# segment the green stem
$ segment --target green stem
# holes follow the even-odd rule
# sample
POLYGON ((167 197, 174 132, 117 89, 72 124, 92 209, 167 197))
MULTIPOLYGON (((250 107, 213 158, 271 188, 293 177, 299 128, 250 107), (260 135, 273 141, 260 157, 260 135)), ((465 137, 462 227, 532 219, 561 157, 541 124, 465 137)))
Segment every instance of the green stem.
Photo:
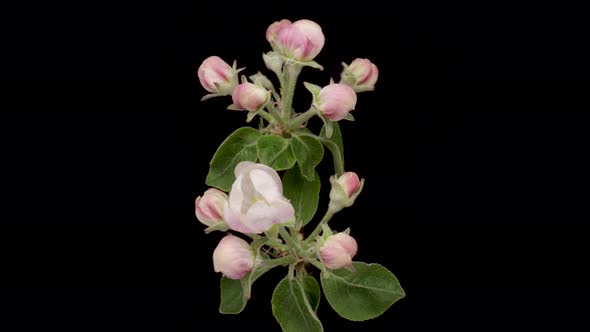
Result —
POLYGON ((267 244, 271 246, 279 249, 284 251, 288 251, 289 249, 289 247, 284 244, 281 243, 277 241, 272 239, 268 239, 266 242, 267 244))
POLYGON ((275 259, 268 261, 267 265, 270 269, 271 268, 278 266, 284 266, 295 262, 296 260, 297 259, 293 256, 289 255, 281 258, 275 259))
POLYGON ((270 113, 269 113, 264 110, 260 110, 258 114, 263 118, 269 122, 270 123, 272 123, 274 120, 270 113))
POLYGON ((281 73, 281 75, 277 75, 279 79, 280 83, 280 98, 276 99, 278 103, 279 99, 282 103, 282 98, 285 93, 286 89, 286 77, 284 69, 283 69, 281 73))
POLYGON ((302 221, 302 220, 298 218, 297 217, 295 224, 295 229, 294 227, 295 232, 300 233, 302 226, 303 228, 302 221))
POLYGON ((314 254, 315 254, 315 253, 317 249, 316 247, 310 247, 306 249, 304 253, 305 253, 305 257, 309 257, 314 254))
POLYGON ((270 101, 266 104, 266 107, 268 107, 270 113, 276 112, 274 104, 274 103, 272 100, 270 101))
POLYGON ((298 129, 299 126, 307 121, 315 115, 317 114, 317 109, 316 111, 315 107, 311 107, 309 110, 301 114, 300 114, 294 118, 289 122, 288 127, 291 131, 292 130, 298 129))
POLYGON ((282 102, 283 102, 282 113, 282 118, 287 122, 290 118, 293 98, 296 84, 298 76, 301 70, 301 66, 296 64, 285 64, 286 71, 285 75, 285 91, 283 91, 282 102))
POLYGON ((308 274, 306 272, 303 264, 298 264, 296 267, 296 275, 298 279, 302 281, 303 277, 308 274))
POLYGON ((273 88, 272 92, 270 93, 272 93, 274 98, 275 98, 275 100, 279 101, 280 99, 280 95, 276 92, 277 91, 273 88))
POLYGON ((244 233, 244 235, 248 236, 250 238, 255 241, 261 238, 260 235, 252 233, 244 233))
POLYGON ((306 261, 310 263, 319 269, 322 270, 324 270, 324 266, 318 261, 315 259, 310 260, 306 261))
POLYGON ((336 143, 328 139, 310 133, 300 132, 299 135, 312 137, 321 142, 325 146, 329 149, 332 154, 334 163, 334 171, 339 178, 344 172, 344 162, 342 152, 336 143))
POLYGON ((278 100, 280 99, 280 95, 277 92, 274 86, 274 85, 271 84, 271 91, 270 89, 272 96, 276 99, 274 100, 278 100))
POLYGON ((319 234, 322 230, 324 224, 327 224, 330 219, 332 218, 333 214, 329 209, 325 214, 321 221, 318 223, 316 227, 312 232, 306 239, 303 243, 307 245, 314 241, 315 239, 319 234))
POLYGON ((279 227, 279 233, 283 239, 284 239, 288 246, 292 248, 299 255, 301 252, 301 248, 299 244, 295 241, 284 227, 279 227))
POLYGON ((285 122, 281 117, 280 114, 276 111, 274 111, 270 113, 275 121, 283 127, 286 127, 286 123, 285 122))

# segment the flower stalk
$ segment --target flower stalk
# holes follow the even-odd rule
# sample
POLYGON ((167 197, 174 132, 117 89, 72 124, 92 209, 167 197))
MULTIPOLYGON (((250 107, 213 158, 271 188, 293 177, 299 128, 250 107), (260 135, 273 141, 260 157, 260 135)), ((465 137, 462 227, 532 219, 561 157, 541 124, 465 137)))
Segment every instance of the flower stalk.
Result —
POLYGON ((288 63, 285 65, 286 71, 284 72, 285 78, 284 80, 286 85, 282 97, 283 104, 282 107, 282 117, 284 121, 289 121, 292 113, 292 104, 296 85, 297 79, 301 70, 301 66, 293 63, 288 63))

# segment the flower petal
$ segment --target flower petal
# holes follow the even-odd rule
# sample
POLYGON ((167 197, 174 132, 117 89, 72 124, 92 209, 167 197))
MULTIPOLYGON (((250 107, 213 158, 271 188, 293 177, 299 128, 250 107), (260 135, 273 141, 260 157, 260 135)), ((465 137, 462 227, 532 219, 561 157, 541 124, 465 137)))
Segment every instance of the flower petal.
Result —
POLYGON ((227 202, 224 206, 224 218, 230 229, 243 233, 251 234, 249 233, 255 233, 253 230, 243 223, 242 223, 240 215, 233 210, 227 202))
POLYGON ((241 211, 244 200, 244 193, 242 189, 242 176, 238 176, 236 180, 232 185, 232 187, 229 196, 229 203, 230 207, 236 211, 241 211))
POLYGON ((269 229, 274 223, 275 218, 274 213, 275 211, 266 203, 262 201, 258 201, 252 205, 245 216, 242 217, 242 222, 247 228, 252 229, 254 233, 261 233, 269 229))
POLYGON ((236 178, 240 175, 242 174, 246 174, 251 168, 256 166, 257 164, 253 162, 249 161, 243 161, 239 163, 238 163, 235 168, 234 171, 236 178))
POLYGON ((268 202, 272 201, 270 200, 282 199, 282 186, 279 178, 272 176, 277 173, 272 174, 266 170, 260 169, 255 169, 250 172, 250 179, 252 183, 253 187, 257 193, 261 196, 268 202))
POLYGON ((274 223, 284 223, 294 218, 294 208, 291 203, 283 199, 279 200, 271 201, 270 206, 273 211, 274 219, 274 223))

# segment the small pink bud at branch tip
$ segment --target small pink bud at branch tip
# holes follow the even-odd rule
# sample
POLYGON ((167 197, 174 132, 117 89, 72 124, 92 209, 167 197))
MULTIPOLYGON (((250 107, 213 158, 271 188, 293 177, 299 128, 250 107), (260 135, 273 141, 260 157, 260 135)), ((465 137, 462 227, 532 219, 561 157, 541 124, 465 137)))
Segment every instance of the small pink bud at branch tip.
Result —
POLYGON ((330 193, 330 197, 329 210, 335 213, 341 210, 345 207, 349 207, 353 205, 355 200, 362 190, 364 183, 364 179, 359 180, 359 178, 357 174, 353 172, 345 172, 344 174, 337 178, 333 175, 330 179, 332 186, 330 193))
POLYGON ((373 91, 379 75, 379 72, 377 66, 367 59, 363 59, 357 58, 348 66, 344 64, 345 68, 341 74, 341 82, 352 87, 355 92, 373 91))
POLYGON ((284 19, 270 25, 266 32, 266 39, 270 42, 273 49, 284 56, 300 61, 311 61, 316 57, 324 46, 325 40, 321 27, 316 23, 312 21, 304 19, 292 23, 288 20, 284 19))
POLYGON ((246 82, 241 84, 237 86, 233 92, 232 97, 233 102, 238 108, 249 111, 257 111, 269 101, 270 97, 270 92, 263 88, 254 84, 246 82))
POLYGON ((219 95, 230 95, 237 84, 237 71, 218 56, 210 56, 202 62, 198 70, 198 77, 201 84, 207 91, 219 95))
POLYGON ((351 87, 347 85, 338 83, 339 84, 331 84, 326 86, 321 89, 316 100, 314 102, 316 107, 325 118, 334 121, 338 121, 344 119, 346 115, 356 107, 357 95, 351 87))

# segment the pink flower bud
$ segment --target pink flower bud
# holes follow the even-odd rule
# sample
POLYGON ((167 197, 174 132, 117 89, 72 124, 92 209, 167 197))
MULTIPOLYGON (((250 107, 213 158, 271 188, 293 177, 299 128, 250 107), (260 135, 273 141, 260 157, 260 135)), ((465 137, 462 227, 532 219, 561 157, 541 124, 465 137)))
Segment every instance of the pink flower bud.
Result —
POLYGON ((231 279, 241 279, 254 267, 255 259, 254 253, 248 243, 242 239, 230 234, 223 238, 213 252, 214 271, 223 273, 224 276, 231 279))
POLYGON ((316 57, 324 46, 325 40, 321 27, 315 22, 308 20, 300 20, 292 23, 288 20, 284 19, 278 22, 275 22, 268 27, 266 34, 266 38, 271 44, 274 50, 285 56, 301 61, 311 61, 316 57))
POLYGON ((203 195, 196 198, 195 205, 195 209, 196 215, 199 221, 207 226, 211 226, 217 223, 224 221, 223 216, 223 211, 225 203, 228 201, 228 195, 218 189, 210 188, 203 195))
POLYGON ((335 213, 346 207, 352 206, 356 198, 360 193, 364 184, 364 179, 360 180, 357 174, 353 172, 346 172, 337 179, 333 176, 330 179, 332 186, 330 193, 330 198, 329 209, 334 213, 335 213))
POLYGON ((322 261, 325 266, 331 269, 338 269, 352 265, 352 258, 356 255, 358 248, 356 240, 346 233, 338 233, 327 238, 320 247, 320 256, 322 261))
POLYGON ((368 91, 374 90, 374 86, 377 81, 379 73, 377 66, 367 59, 356 58, 349 66, 346 66, 341 75, 341 81, 350 86, 357 92, 368 91))
POLYGON ((315 102, 315 106, 321 113, 325 117, 333 121, 338 121, 344 118, 351 111, 355 108, 357 100, 356 94, 350 86, 338 83, 339 84, 331 84, 326 86, 321 89, 315 102))
POLYGON ((267 90, 254 84, 246 82, 241 84, 236 87, 232 95, 233 102, 238 108, 250 111, 256 111, 268 102, 270 98, 270 92, 267 90))
POLYGON ((346 172, 336 180, 337 184, 341 186, 346 195, 349 199, 356 193, 360 186, 360 182, 359 178, 357 174, 353 172, 346 172))
POLYGON ((267 29, 266 33, 266 37, 267 41, 271 42, 275 42, 277 38, 278 32, 283 29, 290 27, 292 24, 291 20, 283 19, 280 21, 278 21, 271 24, 267 29))
POLYGON ((222 95, 230 95, 237 83, 237 78, 236 71, 218 56, 210 56, 202 62, 198 70, 198 76, 201 84, 208 92, 215 93, 222 95))

